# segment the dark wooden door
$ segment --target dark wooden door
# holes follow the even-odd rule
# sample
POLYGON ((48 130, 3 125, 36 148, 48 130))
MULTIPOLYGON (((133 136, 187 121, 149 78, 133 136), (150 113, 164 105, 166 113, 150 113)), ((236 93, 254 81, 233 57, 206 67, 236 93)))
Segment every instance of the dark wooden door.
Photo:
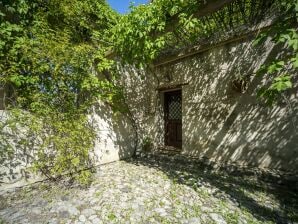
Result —
POLYGON ((178 91, 165 92, 165 108, 165 145, 168 146, 172 146, 176 148, 181 149, 182 147, 182 99, 181 90, 176 90, 178 91))

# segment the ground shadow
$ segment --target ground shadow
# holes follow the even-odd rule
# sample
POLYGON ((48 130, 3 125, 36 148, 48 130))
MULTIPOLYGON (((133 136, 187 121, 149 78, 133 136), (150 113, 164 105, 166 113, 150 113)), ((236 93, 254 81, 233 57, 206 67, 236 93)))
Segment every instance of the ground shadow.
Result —
POLYGON ((272 221, 276 223, 289 223, 298 221, 298 194, 289 185, 279 185, 276 183, 277 179, 268 179, 264 181, 264 174, 258 174, 246 171, 240 171, 240 170, 231 172, 223 171, 215 171, 209 166, 202 162, 186 159, 179 156, 174 157, 157 155, 149 155, 128 160, 126 161, 137 165, 142 165, 155 168, 163 172, 173 181, 180 184, 186 185, 196 190, 200 189, 201 185, 210 185, 217 188, 219 190, 212 193, 216 198, 227 197, 236 203, 238 207, 242 208, 251 213, 254 217, 260 221, 272 221), (267 201, 260 203, 257 198, 251 195, 257 195, 258 192, 264 192, 267 194, 280 204, 279 208, 273 207, 267 201))

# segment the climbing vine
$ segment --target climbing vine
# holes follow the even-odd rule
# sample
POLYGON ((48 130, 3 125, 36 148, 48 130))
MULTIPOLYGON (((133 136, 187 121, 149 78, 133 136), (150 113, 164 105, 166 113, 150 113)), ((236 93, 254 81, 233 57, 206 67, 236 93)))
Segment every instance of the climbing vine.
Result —
POLYGON ((144 67, 159 55, 160 51, 164 48, 167 42, 170 38, 170 32, 169 27, 176 25, 175 22, 183 24, 186 28, 195 28, 198 21, 196 18, 192 18, 191 15, 199 7, 198 1, 194 0, 189 0, 185 1, 177 0, 172 1, 166 0, 161 0, 159 1, 155 1, 147 5, 141 5, 137 7, 132 7, 130 13, 121 17, 118 22, 117 25, 112 28, 112 34, 111 38, 113 45, 113 49, 120 55, 122 60, 126 62, 144 67))
MULTIPOLYGON (((67 174, 85 183, 89 182, 92 173, 85 169, 92 165, 90 154, 94 146, 96 134, 88 116, 93 105, 100 99, 109 103, 115 111, 128 112, 127 107, 123 100, 122 90, 117 84, 118 77, 115 59, 141 67, 148 65, 165 50, 174 47, 183 47, 200 39, 208 38, 221 26, 227 28, 247 23, 247 18, 254 19, 254 1, 236 2, 234 7, 238 9, 240 16, 231 16, 234 12, 233 7, 227 7, 215 16, 196 17, 195 12, 206 2, 194 0, 165 0, 153 1, 149 4, 136 7, 132 6, 129 14, 121 16, 112 10, 104 0, 53 0, 49 1, 37 0, 0 1, 0 79, 1 87, 5 88, 8 94, 6 98, 6 108, 9 114, 9 119, 1 122, 1 139, 8 144, 1 143, 1 155, 13 156, 9 142, 5 141, 5 135, 24 133, 20 137, 18 143, 36 149, 33 158, 33 169, 52 179, 58 179, 63 175, 67 174)), ((259 92, 260 97, 268 99, 270 103, 274 102, 280 92, 292 87, 291 76, 285 71, 298 68, 298 41, 297 26, 293 26, 293 13, 296 15, 294 23, 297 24, 298 4, 289 0, 285 0, 280 3, 286 8, 286 15, 276 28, 271 30, 274 34, 264 33, 259 40, 264 39, 271 35, 276 43, 286 45, 287 56, 262 67, 260 74, 280 73, 270 83, 259 92)), ((265 8, 274 1, 263 1, 259 6, 265 8)))
POLYGON ((214 13, 199 18, 195 17, 195 12, 205 3, 196 1, 180 1, 182 0, 170 1, 165 0, 161 1, 155 1, 147 6, 132 7, 132 12, 120 18, 119 22, 112 28, 113 32, 112 38, 115 51, 120 55, 122 60, 126 62, 141 66, 145 66, 151 63, 163 52, 171 51, 174 48, 182 49, 190 45, 198 43, 202 40, 206 42, 217 32, 221 32, 228 33, 241 27, 253 27, 266 16, 272 16, 270 9, 274 9, 277 14, 273 16, 278 18, 270 29, 260 34, 254 43, 261 43, 269 38, 277 45, 282 45, 282 51, 275 60, 268 62, 261 67, 257 74, 264 75, 266 82, 258 91, 258 97, 264 101, 270 106, 277 102, 285 91, 293 87, 292 81, 294 77, 289 74, 296 74, 290 71, 297 69, 298 63, 298 55, 297 51, 298 47, 297 19, 298 3, 292 0, 273 1, 238 1, 214 13))
POLYGON ((263 100, 269 105, 271 106, 278 101, 278 100, 286 90, 293 88, 293 81, 295 73, 293 70, 297 71, 298 65, 298 31, 297 27, 298 21, 298 2, 290 1, 281 1, 281 5, 285 13, 281 18, 279 22, 267 31, 260 34, 254 43, 258 44, 262 43, 269 38, 277 45, 283 45, 282 51, 281 51, 276 59, 272 61, 261 66, 261 67, 258 71, 257 75, 262 76, 268 76, 267 80, 264 86, 261 87, 258 91, 258 96, 263 100))
MULTIPOLYGON (((108 100, 113 100, 114 92, 112 82, 105 79, 100 79, 97 73, 112 66, 113 62, 103 57, 107 47, 105 43, 107 32, 115 23, 117 16, 104 1, 57 1, 37 1, 18 0, 18 1, 1 1, 0 48, 0 64, 1 83, 9 93, 7 105, 10 120, 6 122, 12 133, 15 129, 20 130, 18 145, 30 144, 37 150, 33 157, 33 169, 52 179, 56 179, 65 174, 74 174, 90 166, 90 151, 92 151, 95 138, 94 130, 88 117, 90 107, 96 103, 100 96, 108 100)), ((90 178, 90 171, 81 171, 74 178, 79 178, 81 182, 87 183, 90 178)), ((4 151, 10 147, 3 147, 4 151)))

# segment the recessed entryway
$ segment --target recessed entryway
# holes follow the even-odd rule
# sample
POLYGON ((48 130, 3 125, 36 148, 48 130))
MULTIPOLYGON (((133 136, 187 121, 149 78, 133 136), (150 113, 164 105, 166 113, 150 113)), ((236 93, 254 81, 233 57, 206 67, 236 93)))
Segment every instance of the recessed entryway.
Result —
POLYGON ((165 115, 164 113, 165 125, 165 146, 170 146, 174 147, 178 149, 182 149, 182 93, 181 89, 177 90, 164 92, 164 109, 165 115))

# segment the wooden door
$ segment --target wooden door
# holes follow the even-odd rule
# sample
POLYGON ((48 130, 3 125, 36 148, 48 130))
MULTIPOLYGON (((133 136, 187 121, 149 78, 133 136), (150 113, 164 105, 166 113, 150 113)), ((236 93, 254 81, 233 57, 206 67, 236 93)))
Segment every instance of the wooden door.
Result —
POLYGON ((182 147, 182 99, 181 90, 176 90, 178 91, 165 92, 165 102, 165 108, 165 145, 168 146, 172 146, 176 148, 181 149, 182 147))

